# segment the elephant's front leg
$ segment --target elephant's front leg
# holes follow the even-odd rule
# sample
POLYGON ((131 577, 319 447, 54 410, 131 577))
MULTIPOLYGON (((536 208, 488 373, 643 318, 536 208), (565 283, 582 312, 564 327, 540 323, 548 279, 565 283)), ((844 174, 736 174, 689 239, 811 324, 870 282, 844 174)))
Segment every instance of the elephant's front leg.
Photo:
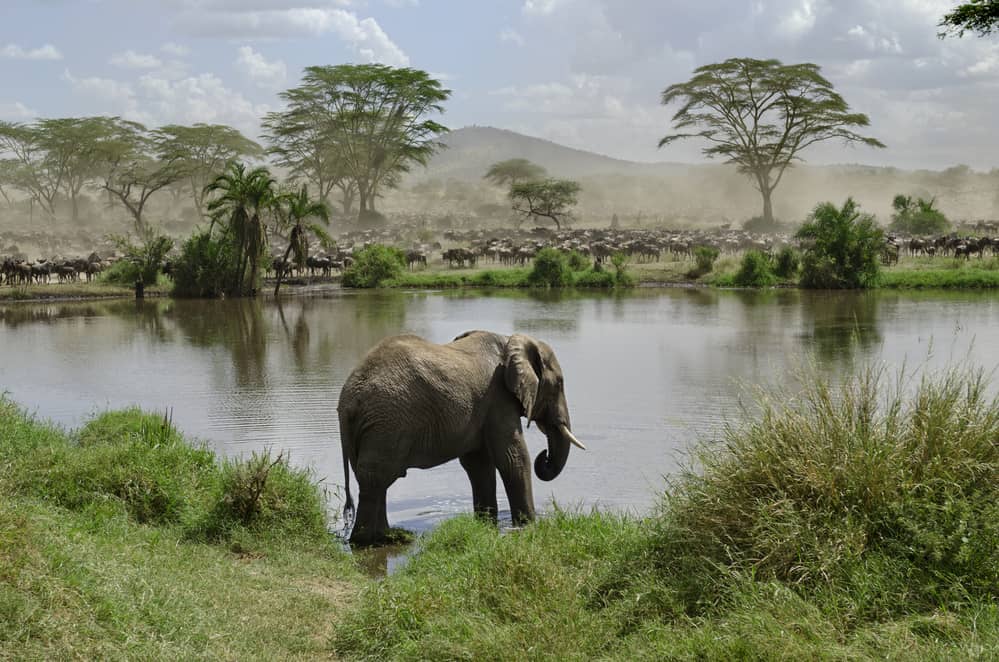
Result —
POLYGON ((490 447, 492 459, 502 479, 510 506, 513 523, 519 525, 533 520, 535 515, 532 487, 531 470, 532 464, 518 418, 512 425, 508 425, 506 430, 498 429, 490 447))
POLYGON ((461 456, 460 461, 468 476, 472 487, 474 510, 477 515, 490 520, 495 523, 497 519, 496 468, 485 449, 481 449, 461 456))

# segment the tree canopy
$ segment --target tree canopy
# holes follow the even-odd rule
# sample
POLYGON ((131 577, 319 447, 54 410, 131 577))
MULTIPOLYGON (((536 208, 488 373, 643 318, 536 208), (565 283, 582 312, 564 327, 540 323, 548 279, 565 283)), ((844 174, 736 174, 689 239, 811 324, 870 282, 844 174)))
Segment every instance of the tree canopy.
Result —
POLYGON ((912 235, 928 235, 946 233, 950 228, 950 223, 944 214, 936 208, 934 199, 926 200, 920 197, 915 197, 900 194, 895 196, 892 204, 894 211, 890 226, 891 230, 912 235))
POLYGON ((999 30, 999 0, 971 0, 959 5, 943 16, 938 25, 941 29, 939 36, 955 35, 960 38, 967 32, 972 32, 981 37, 985 37, 999 30))
POLYGON ((547 171, 543 167, 523 158, 515 158, 494 163, 488 169, 483 178, 499 186, 510 185, 525 181, 541 180, 546 177, 547 171))
POLYGON ((354 186, 362 215, 374 210, 379 188, 396 186, 400 175, 416 164, 425 165, 430 156, 443 146, 437 138, 448 129, 429 117, 443 112, 443 104, 451 93, 425 71, 409 68, 396 68, 379 64, 348 64, 307 67, 300 85, 280 94, 287 105, 286 111, 267 114, 264 123, 271 152, 279 163, 316 186, 320 197, 325 197, 334 186, 354 186))
POLYGON ((700 138, 710 143, 702 151, 709 158, 720 157, 737 166, 739 172, 750 176, 763 197, 763 217, 769 223, 773 222, 771 195, 788 167, 798 160, 802 151, 813 144, 834 139, 876 147, 885 147, 879 140, 859 134, 853 129, 870 125, 865 114, 851 112, 847 103, 821 74, 819 66, 809 63, 786 65, 775 59, 735 58, 697 68, 689 81, 672 85, 664 90, 661 98, 663 105, 681 103, 672 119, 676 132, 660 139, 660 148, 685 138, 700 138))
POLYGON ((510 189, 509 194, 513 210, 529 218, 547 218, 553 222, 560 230, 563 222, 570 217, 571 209, 577 204, 577 196, 581 188, 578 182, 570 180, 546 179, 538 181, 530 181, 513 184, 510 189))

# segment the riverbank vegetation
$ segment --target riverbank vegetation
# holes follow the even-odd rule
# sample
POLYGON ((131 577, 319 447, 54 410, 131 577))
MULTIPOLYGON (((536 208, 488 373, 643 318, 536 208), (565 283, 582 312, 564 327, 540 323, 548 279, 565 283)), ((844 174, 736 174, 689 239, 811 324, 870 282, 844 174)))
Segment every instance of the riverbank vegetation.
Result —
POLYGON ((762 395, 759 414, 729 429, 720 442, 701 447, 697 467, 673 480, 654 515, 642 520, 599 513, 581 514, 559 511, 520 532, 503 535, 469 517, 448 521, 422 542, 421 551, 397 574, 367 587, 350 614, 336 625, 333 642, 338 654, 375 659, 506 659, 511 657, 633 659, 825 659, 834 658, 985 659, 999 654, 999 451, 999 410, 980 375, 954 372, 912 384, 870 371, 836 389, 820 379, 806 381, 798 398, 790 402, 784 392, 762 395))
POLYGON ((338 543, 328 533, 323 495, 309 474, 290 468, 285 459, 259 456, 243 461, 220 461, 210 450, 185 442, 167 419, 133 410, 101 414, 72 434, 32 418, 5 399, 0 401, 0 658, 39 659, 123 659, 276 658, 319 656, 327 649, 328 624, 356 592, 357 571, 338 543))
POLYGON ((280 456, 221 463, 209 450, 185 442, 167 419, 132 410, 99 415, 72 434, 40 422, 3 399, 0 405, 0 657, 272 658, 334 656, 371 659, 648 658, 834 658, 987 659, 999 652, 999 406, 980 372, 953 371, 916 380, 868 370, 836 387, 819 377, 801 379, 794 398, 769 390, 717 440, 699 446, 695 465, 671 480, 656 509, 646 518, 557 510, 522 530, 504 533, 469 516, 450 520, 423 538, 405 567, 382 581, 365 581, 330 534, 322 492, 308 474, 291 468, 280 456))

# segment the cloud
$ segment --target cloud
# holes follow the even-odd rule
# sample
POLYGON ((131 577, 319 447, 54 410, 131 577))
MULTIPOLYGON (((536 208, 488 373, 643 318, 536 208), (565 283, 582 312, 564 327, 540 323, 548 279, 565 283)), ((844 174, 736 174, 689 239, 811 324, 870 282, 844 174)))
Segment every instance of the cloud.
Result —
POLYGON ((0 101, 0 119, 11 121, 22 121, 36 118, 39 113, 20 102, 4 102, 0 101))
POLYGON ((238 49, 236 64, 243 72, 259 86, 267 88, 276 88, 285 84, 287 77, 287 69, 285 64, 282 60, 269 61, 260 53, 255 51, 249 46, 243 46, 238 49))
POLYGON ((8 44, 0 48, 0 57, 16 59, 35 60, 59 60, 63 59, 62 53, 51 44, 46 44, 41 47, 29 50, 15 44, 8 44))
POLYGON ((176 57, 185 57, 190 53, 190 49, 183 45, 173 42, 168 42, 161 45, 161 50, 169 55, 176 57))
POLYGON ((525 41, 522 35, 514 29, 508 27, 502 29, 499 34, 499 41, 506 43, 512 43, 518 46, 524 46, 525 41))
POLYGON ((272 109, 266 104, 255 104, 234 89, 228 87, 215 74, 205 73, 173 80, 154 73, 142 74, 135 83, 100 77, 76 77, 67 70, 63 76, 75 93, 88 98, 97 104, 98 112, 120 116, 151 126, 173 123, 190 124, 201 122, 229 124, 252 136, 258 133, 260 118, 272 109))
POLYGON ((141 54, 131 50, 120 53, 113 54, 109 61, 112 65, 123 68, 130 69, 154 69, 162 66, 162 61, 155 56, 147 54, 141 54))

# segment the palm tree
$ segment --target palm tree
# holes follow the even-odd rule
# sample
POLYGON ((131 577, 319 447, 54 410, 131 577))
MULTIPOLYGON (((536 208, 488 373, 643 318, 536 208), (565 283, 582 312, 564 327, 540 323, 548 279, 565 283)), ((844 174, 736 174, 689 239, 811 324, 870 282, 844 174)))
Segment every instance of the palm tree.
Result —
MULTIPOLYGON (((282 260, 282 265, 287 265, 289 257, 294 251, 295 263, 299 269, 304 268, 308 253, 308 233, 317 237, 321 243, 328 245, 332 244, 332 240, 323 226, 329 226, 329 210, 326 201, 310 199, 307 188, 304 184, 298 192, 285 193, 277 197, 275 206, 278 214, 280 229, 289 232, 288 238, 289 243, 282 260), (306 223, 309 218, 318 219, 321 223, 306 223)), ((274 293, 277 297, 282 280, 284 269, 277 269, 277 280, 274 293)))
POLYGON ((259 262, 266 246, 266 238, 263 214, 273 206, 275 198, 275 181, 266 167, 258 167, 248 171, 244 163, 230 162, 223 173, 205 187, 205 192, 211 194, 219 194, 207 206, 211 219, 211 229, 220 224, 231 243, 237 263, 231 292, 231 296, 241 296, 246 292, 253 296, 259 273, 259 262))

